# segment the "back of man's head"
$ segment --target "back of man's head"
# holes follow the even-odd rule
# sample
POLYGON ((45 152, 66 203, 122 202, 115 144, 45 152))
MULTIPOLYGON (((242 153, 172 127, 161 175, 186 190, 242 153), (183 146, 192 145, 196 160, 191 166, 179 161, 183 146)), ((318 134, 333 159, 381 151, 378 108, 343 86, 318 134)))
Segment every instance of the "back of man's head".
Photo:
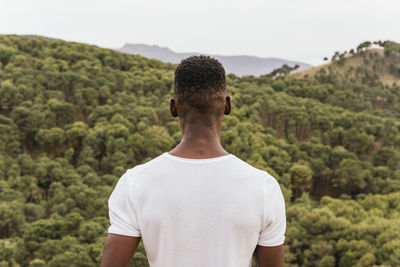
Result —
POLYGON ((174 95, 180 107, 191 108, 195 108, 201 111, 212 109, 216 103, 223 103, 226 92, 226 80, 224 67, 222 65, 219 61, 209 56, 199 55, 201 56, 192 56, 182 60, 175 70, 174 95))

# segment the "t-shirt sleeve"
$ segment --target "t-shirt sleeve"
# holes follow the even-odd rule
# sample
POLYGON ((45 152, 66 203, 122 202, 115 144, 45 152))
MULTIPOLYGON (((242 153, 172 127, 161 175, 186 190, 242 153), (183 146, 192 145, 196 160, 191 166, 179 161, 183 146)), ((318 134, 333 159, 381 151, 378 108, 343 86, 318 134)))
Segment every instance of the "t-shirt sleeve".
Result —
POLYGON ((108 229, 108 233, 130 236, 140 237, 141 234, 137 220, 136 214, 132 200, 132 188, 129 182, 128 177, 128 171, 121 176, 109 198, 108 202, 109 212, 110 225, 108 229))
POLYGON ((284 243, 286 227, 286 218, 285 203, 283 195, 280 187, 278 183, 275 178, 271 177, 273 181, 267 183, 264 188, 265 199, 264 218, 264 224, 259 236, 258 245, 265 246, 278 246, 284 243))

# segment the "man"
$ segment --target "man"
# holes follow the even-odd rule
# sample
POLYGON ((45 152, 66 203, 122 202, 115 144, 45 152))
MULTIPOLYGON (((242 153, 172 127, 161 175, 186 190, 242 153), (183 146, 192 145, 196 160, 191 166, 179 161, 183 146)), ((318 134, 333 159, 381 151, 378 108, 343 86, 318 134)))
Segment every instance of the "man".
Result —
POLYGON ((145 163, 129 169, 122 175, 109 199, 109 215, 111 224, 105 244, 101 267, 128 266, 141 238, 151 267, 250 267, 254 253, 259 267, 283 266, 283 245, 286 226, 285 206, 282 193, 277 181, 265 171, 255 168, 224 149, 220 143, 221 124, 225 115, 231 114, 232 96, 227 96, 225 70, 219 61, 207 56, 193 56, 181 61, 175 71, 174 98, 169 99, 170 114, 179 118, 182 132, 181 142, 174 148, 145 163))

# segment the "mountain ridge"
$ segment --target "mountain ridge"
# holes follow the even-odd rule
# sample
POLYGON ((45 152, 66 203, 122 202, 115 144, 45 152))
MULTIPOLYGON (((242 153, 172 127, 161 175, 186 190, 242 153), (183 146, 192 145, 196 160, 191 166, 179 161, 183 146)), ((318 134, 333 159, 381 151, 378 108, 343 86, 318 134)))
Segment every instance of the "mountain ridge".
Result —
POLYGON ((116 49, 119 52, 131 54, 137 54, 145 57, 159 60, 163 62, 177 64, 183 59, 192 55, 206 55, 211 56, 221 61, 225 68, 227 73, 232 73, 238 76, 245 76, 249 75, 258 76, 269 73, 275 69, 280 67, 285 64, 292 66, 299 65, 298 71, 304 70, 313 66, 312 65, 302 62, 272 57, 267 58, 247 55, 220 55, 196 52, 176 52, 167 47, 162 47, 157 45, 137 44, 126 43, 123 47, 116 49))

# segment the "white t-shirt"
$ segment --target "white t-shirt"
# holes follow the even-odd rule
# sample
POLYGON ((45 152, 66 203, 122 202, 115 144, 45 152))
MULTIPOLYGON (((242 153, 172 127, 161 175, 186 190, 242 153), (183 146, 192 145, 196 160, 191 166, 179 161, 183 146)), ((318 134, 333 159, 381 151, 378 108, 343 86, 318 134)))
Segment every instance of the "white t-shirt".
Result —
POLYGON ((108 233, 130 236, 142 237, 144 247, 151 267, 251 267, 252 256, 257 244, 263 246, 277 246, 283 244, 286 227, 285 202, 277 180, 265 171, 255 168, 232 154, 207 159, 193 159, 178 157, 166 152, 151 160, 129 169, 122 175, 109 199, 109 214, 111 225, 108 229, 108 233))

